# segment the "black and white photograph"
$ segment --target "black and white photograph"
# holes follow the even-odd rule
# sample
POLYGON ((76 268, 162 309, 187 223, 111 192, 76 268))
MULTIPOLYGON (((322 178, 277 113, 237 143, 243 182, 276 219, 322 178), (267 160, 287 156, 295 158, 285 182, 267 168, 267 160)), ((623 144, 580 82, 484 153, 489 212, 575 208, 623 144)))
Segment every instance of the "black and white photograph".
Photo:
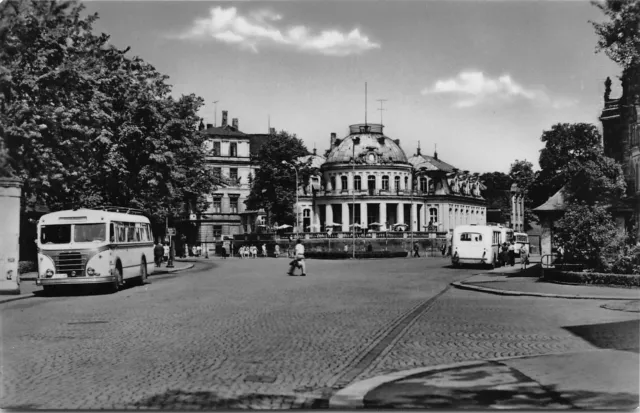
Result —
POLYGON ((181 0, 0 0, 0 408, 9 411, 66 410, 161 410, 165 411, 294 410, 635 410, 640 401, 640 0, 181 0))

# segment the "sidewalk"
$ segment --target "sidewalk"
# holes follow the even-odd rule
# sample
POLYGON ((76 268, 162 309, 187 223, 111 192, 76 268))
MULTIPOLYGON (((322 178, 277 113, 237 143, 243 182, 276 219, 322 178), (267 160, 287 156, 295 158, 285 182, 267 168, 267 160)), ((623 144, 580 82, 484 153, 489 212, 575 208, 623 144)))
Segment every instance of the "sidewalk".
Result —
MULTIPOLYGON (((37 277, 37 272, 28 272, 20 275, 21 287, 21 294, 17 295, 0 295, 0 304, 23 299, 29 298, 34 296, 34 292, 40 291, 42 287, 34 285, 37 277)), ((170 268, 162 267, 158 269, 154 268, 154 271, 149 274, 150 277, 158 275, 173 273, 187 270, 193 268, 195 264, 189 263, 177 263, 176 261, 174 268, 170 268)))
POLYGON ((522 296, 530 296, 560 298, 577 299, 629 300, 640 300, 640 289, 634 288, 582 285, 562 284, 539 280, 540 268, 539 264, 530 267, 522 273, 519 265, 500 267, 490 271, 475 275, 462 281, 452 283, 453 287, 501 295, 522 296))
POLYGON ((574 408, 631 410, 639 406, 639 354, 632 352, 607 349, 575 353, 524 357, 460 363, 409 370, 357 382, 337 392, 330 400, 330 408, 423 409, 435 408, 440 409, 565 409, 574 408))

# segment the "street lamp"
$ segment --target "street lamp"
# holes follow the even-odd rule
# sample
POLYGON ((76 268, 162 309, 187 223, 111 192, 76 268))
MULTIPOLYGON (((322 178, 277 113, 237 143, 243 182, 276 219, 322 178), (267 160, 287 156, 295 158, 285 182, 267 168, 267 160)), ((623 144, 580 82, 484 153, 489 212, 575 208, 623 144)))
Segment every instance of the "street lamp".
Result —
POLYGON ((298 191, 298 172, 296 166, 288 162, 283 160, 281 164, 286 165, 294 169, 296 178, 295 192, 296 196, 296 238, 300 237, 299 236, 299 212, 298 191))
POLYGON ((352 166, 352 218, 353 216, 352 223, 352 258, 355 259, 355 145, 360 143, 360 138, 355 136, 352 140, 352 160, 351 158, 352 166))

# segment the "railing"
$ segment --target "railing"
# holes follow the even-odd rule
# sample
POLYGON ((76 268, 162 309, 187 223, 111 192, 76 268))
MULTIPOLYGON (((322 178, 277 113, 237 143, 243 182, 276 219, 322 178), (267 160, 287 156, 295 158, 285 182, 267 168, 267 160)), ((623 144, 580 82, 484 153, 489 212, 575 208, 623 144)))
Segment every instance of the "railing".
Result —
MULTIPOLYGON (((414 190, 412 195, 411 191, 404 190, 382 189, 363 189, 359 190, 355 190, 355 195, 360 196, 364 195, 371 196, 393 196, 395 197, 400 196, 404 198, 435 195, 435 190, 425 191, 414 190)), ((354 190, 350 189, 345 190, 343 189, 326 190, 326 189, 319 192, 325 196, 334 195, 354 195, 354 190)), ((301 189, 299 193, 304 193, 301 189)))
MULTIPOLYGON (((355 238, 370 238, 374 239, 378 238, 387 239, 404 239, 411 238, 413 233, 413 238, 445 238, 447 232, 436 232, 414 231, 415 232, 407 231, 356 231, 355 238)), ((303 232, 297 233, 293 232, 289 232, 278 235, 281 238, 294 238, 297 236, 306 239, 352 239, 353 235, 354 235, 352 231, 334 231, 330 233, 324 232, 303 232)))

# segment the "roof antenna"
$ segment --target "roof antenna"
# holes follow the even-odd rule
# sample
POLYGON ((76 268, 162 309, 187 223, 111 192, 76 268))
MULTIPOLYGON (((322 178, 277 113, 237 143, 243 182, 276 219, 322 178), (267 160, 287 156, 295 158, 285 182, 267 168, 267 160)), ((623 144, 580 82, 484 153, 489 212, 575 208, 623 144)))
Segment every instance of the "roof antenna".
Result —
POLYGON ((387 101, 387 99, 378 99, 377 101, 381 102, 380 103, 380 109, 378 109, 380 112, 380 120, 381 118, 380 122, 382 126, 383 124, 383 114, 382 112, 387 109, 384 109, 383 106, 383 102, 387 101))
POLYGON ((214 127, 217 127, 217 103, 219 102, 218 100, 213 102, 214 104, 214 127))
POLYGON ((367 124, 367 82, 365 82, 365 127, 367 124))

